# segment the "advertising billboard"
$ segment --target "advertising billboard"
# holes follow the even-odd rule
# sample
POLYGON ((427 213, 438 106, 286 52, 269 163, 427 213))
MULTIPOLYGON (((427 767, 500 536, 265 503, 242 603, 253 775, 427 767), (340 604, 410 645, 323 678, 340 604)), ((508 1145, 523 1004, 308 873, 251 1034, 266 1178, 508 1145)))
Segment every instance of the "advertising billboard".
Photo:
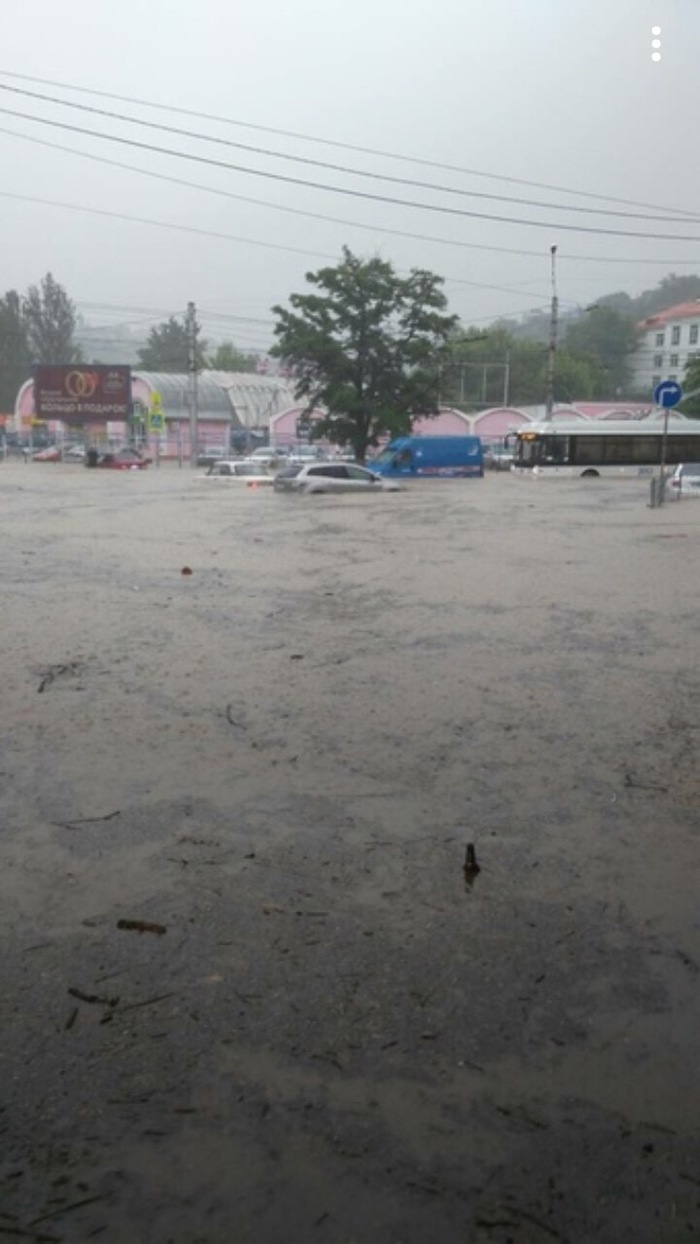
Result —
POLYGON ((128 421, 131 411, 131 370, 129 366, 79 365, 42 365, 36 368, 34 379, 35 415, 42 420, 60 420, 70 423, 109 421, 128 421))

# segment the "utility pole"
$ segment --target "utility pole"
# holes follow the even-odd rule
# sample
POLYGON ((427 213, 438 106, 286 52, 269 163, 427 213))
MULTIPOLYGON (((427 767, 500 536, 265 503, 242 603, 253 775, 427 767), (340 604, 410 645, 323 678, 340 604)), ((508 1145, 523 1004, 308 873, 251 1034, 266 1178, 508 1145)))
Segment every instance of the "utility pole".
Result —
POLYGON ((558 314, 558 304, 556 274, 556 262, 557 248, 554 244, 550 249, 551 259, 551 277, 552 291, 548 361, 546 407, 545 420, 552 420, 554 403, 554 387, 557 344, 558 314))
POLYGON ((509 347, 506 351, 504 371, 504 386, 503 403, 504 407, 508 407, 510 391, 510 350, 509 347))
POLYGON ((197 445, 198 437, 198 385, 197 362, 197 332, 196 311, 194 302, 188 302, 186 320, 188 355, 189 401, 189 433, 190 467, 195 469, 198 449, 197 445))

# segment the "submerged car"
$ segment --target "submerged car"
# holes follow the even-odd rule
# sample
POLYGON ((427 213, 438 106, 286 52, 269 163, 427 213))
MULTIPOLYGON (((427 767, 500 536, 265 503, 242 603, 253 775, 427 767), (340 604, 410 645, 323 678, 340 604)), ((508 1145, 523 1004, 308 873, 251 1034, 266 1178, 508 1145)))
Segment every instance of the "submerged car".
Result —
POLYGON ((235 460, 233 461, 220 461, 212 464, 203 478, 215 480, 225 479, 242 481, 249 486, 258 485, 273 485, 273 476, 266 473, 259 461, 247 460, 235 460))
POLYGON ((668 481, 668 486, 681 496, 700 496, 700 463, 682 463, 677 466, 673 474, 668 481))
POLYGON ((32 460, 36 462, 61 462, 61 449, 57 446, 52 446, 39 450, 32 455, 32 460))
POLYGON ((85 461, 85 466, 113 470, 138 470, 145 469, 149 464, 151 460, 130 447, 124 447, 118 450, 102 452, 92 449, 88 451, 85 461))
POLYGON ((264 447, 260 446, 252 451, 252 453, 244 461, 255 462, 260 468, 269 469, 274 469, 277 467, 286 465, 288 458, 287 451, 280 448, 276 448, 271 446, 264 447))
POLYGON ((211 466, 227 457, 227 451, 223 448, 213 448, 208 450, 203 449, 198 452, 196 459, 196 466, 208 467, 211 466))
POLYGON ((279 472, 274 481, 275 490, 281 492, 300 492, 317 494, 335 492, 361 492, 400 491, 403 485, 392 479, 385 479, 366 468, 353 464, 318 462, 311 465, 286 467, 279 472))

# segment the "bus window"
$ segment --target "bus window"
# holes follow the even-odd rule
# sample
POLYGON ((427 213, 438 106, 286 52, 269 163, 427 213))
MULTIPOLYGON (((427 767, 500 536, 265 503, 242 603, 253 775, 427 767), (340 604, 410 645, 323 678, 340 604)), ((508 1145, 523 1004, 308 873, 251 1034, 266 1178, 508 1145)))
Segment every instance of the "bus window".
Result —
POLYGON ((540 459, 540 462, 555 465, 560 465, 568 461, 568 437, 557 435, 548 435, 543 437, 541 443, 542 447, 540 459))
POLYGON ((600 436, 578 435, 573 438, 574 448, 572 459, 576 464, 585 465, 601 465, 603 461, 604 447, 604 438, 600 436))

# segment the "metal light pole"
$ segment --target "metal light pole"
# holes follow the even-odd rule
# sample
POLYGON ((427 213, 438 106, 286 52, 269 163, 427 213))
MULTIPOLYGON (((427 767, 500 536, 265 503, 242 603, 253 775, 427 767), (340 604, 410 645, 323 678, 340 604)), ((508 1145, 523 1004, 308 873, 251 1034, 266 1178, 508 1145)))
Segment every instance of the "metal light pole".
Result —
POLYGON ((557 246, 553 245, 550 249, 551 259, 551 277, 552 291, 548 361, 546 407, 545 420, 552 420, 554 403, 554 387, 557 344, 558 314, 558 304, 556 274, 556 262, 557 246))
POLYGON ((186 326, 187 332, 189 389, 189 435, 190 467, 195 469, 197 457, 198 425, 198 384, 196 346, 197 333, 196 312, 194 302, 189 302, 187 306, 186 326))

